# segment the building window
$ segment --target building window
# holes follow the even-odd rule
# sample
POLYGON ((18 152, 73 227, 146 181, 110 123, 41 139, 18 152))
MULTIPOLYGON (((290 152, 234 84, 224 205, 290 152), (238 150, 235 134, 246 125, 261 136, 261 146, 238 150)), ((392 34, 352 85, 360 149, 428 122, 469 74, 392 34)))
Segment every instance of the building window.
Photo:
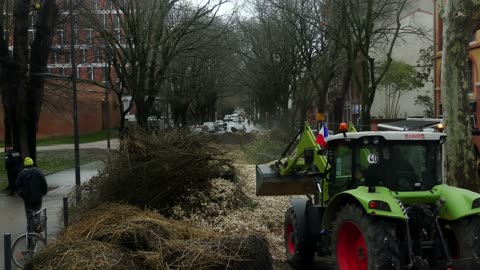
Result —
POLYGON ((92 45, 93 43, 93 29, 87 29, 85 30, 86 32, 86 44, 88 45, 92 45))
POLYGON ((105 68, 101 68, 101 78, 104 83, 106 80, 106 72, 105 68))
POLYGON ((57 52, 53 50, 51 50, 50 55, 50 63, 55 64, 57 64, 57 52))
POLYGON ((79 29, 74 29, 74 40, 76 45, 80 44, 79 35, 79 29))
POLYGON ((85 48, 83 49, 82 50, 82 63, 86 63, 87 61, 87 53, 85 48))
POLYGON ((112 4, 112 0, 106 0, 106 9, 108 10, 112 10, 113 6, 112 4))
POLYGON ((58 45, 61 45, 63 48, 64 44, 64 31, 62 29, 58 29, 60 30, 57 30, 57 37, 58 45))
POLYGON ((117 15, 114 15, 114 28, 120 28, 120 17, 117 13, 117 15))
POLYGON ((96 48, 95 50, 94 48, 94 62, 99 63, 101 62, 101 55, 100 48, 96 48))
POLYGON ((114 28, 114 32, 115 40, 117 40, 119 42, 121 42, 121 29, 119 28, 115 29, 114 28))
POLYGON ((107 27, 107 23, 106 14, 101 14, 100 16, 101 16, 102 25, 105 29, 107 27))
POLYGON ((474 88, 473 79, 473 62, 469 59, 468 58, 467 71, 467 80, 468 86, 467 93, 473 93, 473 86, 474 88))
POLYGON ((94 80, 94 69, 93 67, 89 67, 87 68, 87 72, 88 78, 86 79, 93 80, 94 80))

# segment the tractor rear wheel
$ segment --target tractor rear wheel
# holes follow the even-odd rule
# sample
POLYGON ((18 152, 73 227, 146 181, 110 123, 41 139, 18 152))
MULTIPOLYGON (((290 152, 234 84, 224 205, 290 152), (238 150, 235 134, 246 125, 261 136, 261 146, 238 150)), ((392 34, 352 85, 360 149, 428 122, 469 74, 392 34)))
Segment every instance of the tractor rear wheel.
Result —
POLYGON ((296 268, 301 268, 310 265, 313 261, 314 254, 313 247, 313 243, 308 236, 308 232, 305 220, 301 221, 297 219, 300 218, 296 215, 294 210, 292 207, 287 210, 285 214, 284 227, 284 241, 286 253, 287 260, 289 264, 296 268))
POLYGON ((455 236, 455 242, 453 243, 449 240, 450 253, 452 258, 456 259, 469 258, 473 257, 476 258, 480 258, 480 216, 469 216, 460 220, 453 224, 452 228, 455 236))
POLYGON ((395 229, 393 225, 386 220, 370 217, 359 207, 355 205, 347 205, 339 211, 333 224, 332 239, 332 249, 333 258, 337 264, 337 269, 342 270, 395 270, 400 269, 400 261, 399 242, 395 234, 395 229))

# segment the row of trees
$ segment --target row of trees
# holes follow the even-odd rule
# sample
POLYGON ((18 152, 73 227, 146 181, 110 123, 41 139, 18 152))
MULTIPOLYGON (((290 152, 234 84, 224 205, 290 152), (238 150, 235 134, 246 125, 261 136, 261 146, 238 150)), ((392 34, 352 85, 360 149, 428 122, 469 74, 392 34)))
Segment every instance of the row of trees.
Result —
POLYGON ((235 66, 229 65, 234 55, 228 48, 230 25, 229 18, 221 17, 217 13, 224 1, 204 1, 199 6, 187 1, 170 0, 166 1, 146 1, 136 0, 130 1, 112 0, 112 9, 107 9, 106 24, 103 17, 99 17, 97 12, 86 5, 82 8, 82 14, 89 26, 98 33, 97 40, 99 46, 104 48, 107 62, 114 72, 108 72, 112 84, 108 86, 117 96, 121 114, 121 128, 124 128, 124 117, 135 103, 137 123, 141 126, 147 126, 148 117, 155 113, 155 109, 159 99, 170 105, 175 123, 186 125, 190 118, 197 121, 214 120, 216 102, 228 91, 227 82, 231 80, 235 66), (127 94, 132 96, 132 102, 127 108, 123 107, 122 97, 127 94), (111 30, 116 20, 119 34, 111 30))
MULTIPOLYGON (((177 123, 187 124, 191 118, 200 121, 213 118, 217 101, 232 92, 243 93, 255 112, 277 112, 284 127, 303 119, 313 102, 321 113, 326 111, 327 97, 332 101, 334 118, 342 115, 346 95, 351 84, 355 85, 361 96, 361 117, 363 126, 369 124, 371 106, 378 88, 383 85, 386 89, 407 89, 415 86, 410 82, 402 82, 388 73, 393 61, 392 52, 395 44, 402 35, 418 31, 400 23, 401 15, 407 8, 410 0, 273 0, 252 2, 252 17, 248 19, 217 14, 224 0, 208 0, 196 5, 190 1, 170 0, 166 1, 110 0, 111 8, 105 10, 106 16, 103 22, 91 7, 90 2, 75 1, 75 16, 98 33, 95 37, 97 46, 103 50, 112 72, 107 72, 111 83, 105 86, 116 94, 123 116, 135 103, 138 123, 144 127, 154 110, 156 100, 160 97, 172 105, 173 115, 177 123), (122 95, 132 95, 132 104, 123 109, 122 95), (114 24, 120 31, 110 31, 114 24)), ((58 24, 71 22, 71 14, 66 16, 62 5, 58 6, 56 0, 44 0, 35 4, 26 0, 2 0, 0 4, 0 27, 4 34, 0 38, 0 85, 5 115, 5 142, 13 145, 25 156, 36 157, 36 132, 43 99, 47 63, 55 28, 58 24), (34 37, 29 39, 29 25, 34 22, 34 37)), ((448 131, 454 142, 448 149, 456 156, 471 158, 464 146, 471 138, 471 134, 456 136, 458 130, 469 130, 468 121, 453 121, 449 119, 469 118, 461 114, 468 105, 463 91, 451 91, 466 88, 464 63, 458 57, 445 54, 444 61, 454 61, 449 65, 443 64, 442 86, 448 131)), ((443 13, 445 20, 444 37, 457 37, 460 31, 455 27, 476 29, 478 16, 471 12, 478 5, 476 1, 451 1, 443 13)), ((469 34, 455 40, 445 39, 444 50, 459 51, 466 55, 469 34)), ((469 172, 467 167, 459 168, 451 159, 447 163, 455 173, 469 172)), ((397 108, 393 104, 388 110, 395 112, 397 108)), ((341 119, 329 119, 336 123, 341 119)), ((55 48, 65 53, 67 50, 55 48)))
MULTIPOLYGON (((120 105, 122 128, 124 116, 135 104, 137 121, 142 126, 146 126, 148 117, 156 113, 156 104, 159 99, 170 105, 175 123, 185 125, 189 123, 213 120, 220 100, 234 93, 242 95, 242 106, 250 109, 251 114, 263 116, 267 112, 281 120, 282 126, 290 128, 296 123, 304 121, 309 109, 315 104, 319 112, 333 111, 333 122, 340 122, 350 85, 354 84, 361 96, 362 107, 362 125, 368 126, 370 119, 370 109, 377 91, 392 62, 392 53, 395 43, 403 35, 418 30, 400 24, 400 16, 408 6, 409 0, 396 0, 364 1, 350 0, 334 1, 284 0, 252 1, 251 17, 247 19, 232 14, 219 16, 218 11, 225 1, 204 1, 199 6, 187 1, 172 0, 168 1, 112 0, 106 17, 99 17, 88 1, 78 7, 78 12, 84 23, 97 32, 96 40, 114 72, 106 72, 111 76, 107 87, 115 93, 120 105), (127 94, 132 96, 132 103, 123 109, 122 97, 127 94), (111 31, 114 26, 121 31, 111 31), (328 109, 327 96, 331 104, 328 109)), ((383 88, 392 88, 385 84, 383 88)))
MULTIPOLYGON (((415 68, 408 68, 408 73, 399 76, 407 76, 403 83, 395 83, 395 71, 404 72, 407 67, 403 65, 388 73, 393 60, 392 53, 396 42, 407 34, 423 35, 422 29, 400 24, 401 17, 408 9, 411 1, 407 0, 342 0, 338 1, 328 0, 317 1, 299 0, 270 0, 266 1, 255 1, 253 7, 254 18, 239 23, 239 36, 241 45, 242 77, 251 94, 257 108, 257 112, 278 112, 284 126, 304 120, 307 110, 315 104, 319 112, 327 112, 327 96, 331 104, 328 110, 333 112, 334 119, 329 119, 330 122, 341 122, 349 87, 353 84, 360 94, 362 126, 369 126, 371 108, 378 89, 382 87, 387 89, 386 96, 391 100, 398 101, 398 94, 421 86, 422 82, 417 79, 415 68), (388 75, 388 82, 382 85, 382 80, 388 75)), ((398 105, 391 104, 386 110, 389 115, 398 112, 398 105)))

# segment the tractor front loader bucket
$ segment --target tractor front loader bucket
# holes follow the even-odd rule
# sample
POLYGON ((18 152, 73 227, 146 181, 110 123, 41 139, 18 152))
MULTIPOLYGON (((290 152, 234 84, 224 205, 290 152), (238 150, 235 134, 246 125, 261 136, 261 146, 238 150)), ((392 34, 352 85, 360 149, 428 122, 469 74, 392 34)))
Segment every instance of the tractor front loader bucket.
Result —
POLYGON ((316 191, 315 180, 313 176, 280 176, 276 174, 272 167, 265 165, 256 165, 256 196, 274 196, 293 195, 297 195, 314 194, 316 191))

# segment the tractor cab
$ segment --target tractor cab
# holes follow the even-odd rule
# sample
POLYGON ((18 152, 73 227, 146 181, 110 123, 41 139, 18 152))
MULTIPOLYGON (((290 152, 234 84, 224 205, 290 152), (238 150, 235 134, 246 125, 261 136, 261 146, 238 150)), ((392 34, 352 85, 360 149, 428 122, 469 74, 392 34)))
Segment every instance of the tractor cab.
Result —
POLYGON ((257 196, 306 195, 306 198, 291 198, 291 207, 286 210, 284 224, 284 239, 287 262, 298 269, 303 269, 313 261, 314 255, 332 255, 339 270, 404 269, 480 269, 480 194, 467 190, 446 185, 443 180, 443 160, 442 145, 446 138, 444 133, 434 132, 400 131, 356 132, 353 126, 342 123, 339 134, 328 137, 327 145, 320 146, 308 124, 298 132, 279 159, 268 164, 257 165, 257 196))
POLYGON ((362 186, 367 186, 371 187, 382 186, 394 191, 422 191, 429 190, 434 186, 443 183, 442 166, 442 144, 445 140, 445 134, 441 133, 419 132, 359 132, 334 135, 330 138, 328 145, 331 168, 328 178, 330 183, 329 192, 331 196, 340 192, 362 186))

